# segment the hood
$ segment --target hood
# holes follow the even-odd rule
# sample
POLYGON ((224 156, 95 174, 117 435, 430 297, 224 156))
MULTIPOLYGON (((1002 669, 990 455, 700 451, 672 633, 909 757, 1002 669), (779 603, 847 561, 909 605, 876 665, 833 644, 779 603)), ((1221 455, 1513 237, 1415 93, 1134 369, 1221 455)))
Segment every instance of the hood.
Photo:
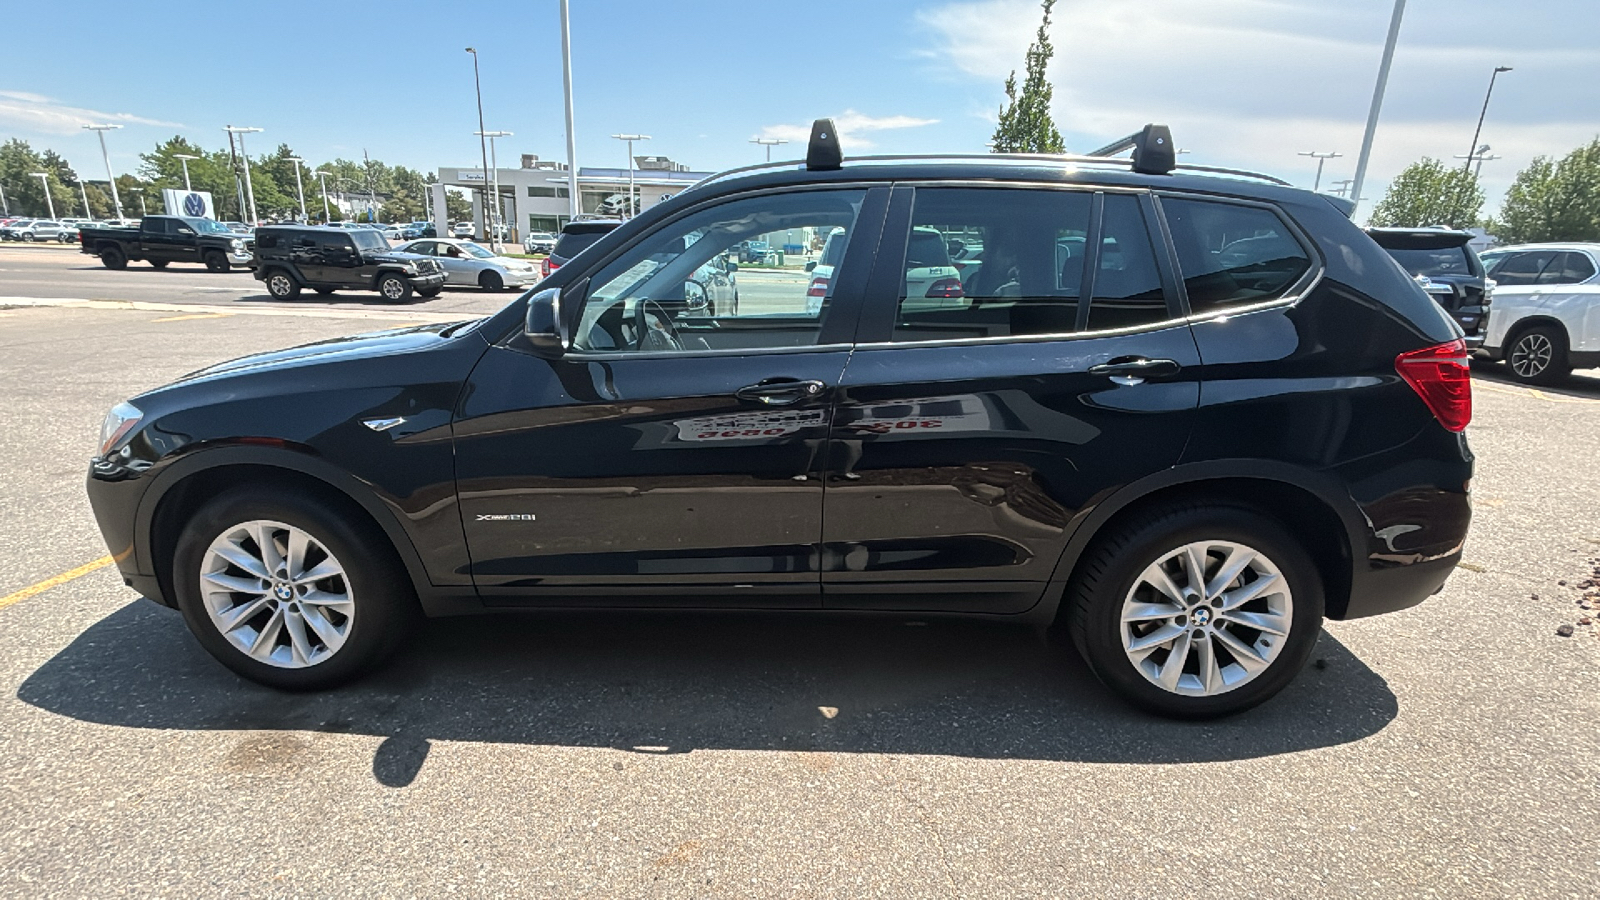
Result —
POLYGON ((390 251, 369 252, 362 254, 367 258, 380 262, 411 262, 431 258, 424 255, 402 251, 390 251))
POLYGON ((255 354, 216 364, 182 376, 173 383, 180 384, 241 373, 284 369, 299 366, 367 358, 413 352, 430 348, 458 333, 473 320, 460 322, 430 324, 368 333, 327 340, 286 349, 255 354))

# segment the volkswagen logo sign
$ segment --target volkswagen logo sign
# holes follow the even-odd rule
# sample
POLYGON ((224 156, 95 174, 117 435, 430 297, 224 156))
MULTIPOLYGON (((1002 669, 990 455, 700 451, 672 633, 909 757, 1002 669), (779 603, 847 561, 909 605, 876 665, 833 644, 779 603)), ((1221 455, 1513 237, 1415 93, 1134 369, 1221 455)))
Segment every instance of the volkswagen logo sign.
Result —
POLYGON ((201 217, 205 215, 206 209, 205 199, 199 193, 190 193, 183 199, 183 207, 186 214, 192 217, 201 217))

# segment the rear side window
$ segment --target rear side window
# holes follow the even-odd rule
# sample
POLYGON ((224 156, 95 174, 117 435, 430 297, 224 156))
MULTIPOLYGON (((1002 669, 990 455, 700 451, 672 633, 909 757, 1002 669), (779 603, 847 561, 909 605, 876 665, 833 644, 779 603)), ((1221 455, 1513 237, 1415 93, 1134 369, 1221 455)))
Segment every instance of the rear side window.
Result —
POLYGON ((264 250, 277 248, 279 244, 279 238, 277 233, 271 232, 264 232, 258 235, 257 244, 258 249, 264 250))
POLYGON ((1545 267, 1539 278, 1539 284, 1577 284, 1587 280, 1595 274, 1595 267, 1585 254, 1572 251, 1568 251, 1560 254, 1545 267))
POLYGON ((1192 314, 1196 315, 1281 297, 1312 266, 1309 255, 1277 215, 1266 209, 1219 202, 1169 198, 1160 201, 1177 251, 1192 314))

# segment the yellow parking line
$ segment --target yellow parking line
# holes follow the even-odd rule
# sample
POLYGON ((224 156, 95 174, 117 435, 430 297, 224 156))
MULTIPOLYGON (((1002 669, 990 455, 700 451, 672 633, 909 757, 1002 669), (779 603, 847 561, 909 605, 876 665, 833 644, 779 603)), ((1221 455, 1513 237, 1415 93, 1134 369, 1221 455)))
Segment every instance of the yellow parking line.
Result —
POLYGON ((1473 384, 1474 389, 1516 396, 1531 396, 1537 399, 1558 403, 1594 404, 1600 403, 1600 399, 1573 397, 1562 395, 1552 395, 1538 389, 1530 388, 1511 387, 1475 380, 1473 384))
POLYGON ((200 319, 209 319, 233 316, 233 313, 203 313, 201 314, 195 314, 171 316, 150 320, 153 322, 169 322, 200 319))
POLYGON ((0 610, 85 575, 110 565, 113 561, 112 556, 106 556, 30 586, 0 598, 0 610))

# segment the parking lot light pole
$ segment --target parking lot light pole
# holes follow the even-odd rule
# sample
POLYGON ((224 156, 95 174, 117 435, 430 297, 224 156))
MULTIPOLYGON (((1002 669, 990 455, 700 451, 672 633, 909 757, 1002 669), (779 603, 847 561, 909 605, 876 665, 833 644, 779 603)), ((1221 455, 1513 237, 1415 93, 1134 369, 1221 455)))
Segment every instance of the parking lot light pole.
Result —
MULTIPOLYGON (((478 51, 472 47, 466 47, 465 51, 473 55, 475 88, 476 92, 479 124, 480 148, 483 180, 483 184, 480 190, 480 194, 486 201, 490 176, 486 132, 483 114, 478 51)), ((487 216, 487 202, 482 212, 487 216)))
POLYGON ((308 214, 306 209, 301 172, 301 165, 304 161, 303 158, 292 156, 285 159, 294 163, 296 179, 297 195, 300 207, 301 221, 303 223, 308 222, 308 214))
POLYGON ((144 189, 141 187, 131 187, 129 190, 137 195, 140 201, 141 207, 141 217, 148 216, 148 212, 144 194, 144 189))
POLYGON ((122 128, 122 125, 112 124, 86 124, 81 127, 87 130, 96 131, 98 134, 111 191, 115 212, 118 219, 125 218, 120 202, 120 198, 115 181, 115 176, 110 164, 104 136, 105 131, 122 128))
MULTIPOLYGON (((1512 67, 1499 66, 1493 70, 1485 98, 1469 149, 1469 153, 1465 163, 1463 171, 1470 171, 1475 154, 1484 152, 1477 149, 1479 146, 1478 142, 1485 117, 1497 76, 1501 73, 1513 71, 1512 67)), ((1481 171, 1481 160, 1478 167, 1481 171)))
POLYGON ((635 164, 633 154, 633 142, 638 141, 650 140, 652 136, 641 134, 614 134, 610 137, 627 142, 628 154, 629 200, 628 214, 625 218, 630 218, 637 214, 637 199, 635 193, 635 179, 634 172, 635 164))
POLYGON ((1325 162, 1327 159, 1343 157, 1341 153, 1335 152, 1301 151, 1297 155, 1308 156, 1317 159, 1318 163, 1316 175, 1313 190, 1314 193, 1318 191, 1320 186, 1320 180, 1325 162))
POLYGON ((181 161, 184 179, 186 192, 192 192, 192 189, 187 162, 191 160, 201 159, 201 157, 195 155, 179 154, 174 154, 174 158, 181 161))
POLYGON ((1381 60, 1373 97, 1355 172, 1350 197, 1357 205, 1360 201, 1372 146, 1401 25, 1406 0, 1396 0, 1381 60))
POLYGON ((42 172, 29 173, 34 177, 39 177, 41 180, 49 212, 50 219, 55 220, 55 213, 53 205, 53 199, 50 194, 48 178, 48 173, 42 172))
POLYGON ((560 24, 563 64, 567 150, 567 179, 569 195, 569 221, 576 220, 581 210, 576 160, 570 40, 569 0, 560 0, 560 24))
POLYGON ((495 143, 495 138, 512 136, 514 132, 506 131, 492 131, 484 132, 480 131, 476 133, 489 140, 490 154, 490 165, 493 173, 492 180, 494 200, 492 220, 489 225, 491 233, 491 246, 498 255, 503 249, 501 241, 500 228, 502 220, 500 205, 501 203, 500 188, 498 180, 498 167, 495 143))
POLYGON ((223 129, 231 135, 237 135, 239 144, 239 154, 242 160, 244 172, 245 186, 247 194, 251 219, 250 224, 252 228, 259 224, 259 216, 251 182, 250 163, 244 141, 244 134, 262 132, 263 128, 255 127, 237 127, 229 125, 223 129))
POLYGON ((754 138, 749 142, 766 147, 766 161, 770 163, 771 159, 772 147, 788 143, 787 139, 767 138, 754 138))
POLYGON ((330 177, 330 173, 324 170, 320 169, 312 172, 318 178, 321 185, 322 196, 324 201, 324 214, 325 212, 324 224, 329 224, 331 221, 331 214, 327 188, 327 183, 326 179, 330 177))

